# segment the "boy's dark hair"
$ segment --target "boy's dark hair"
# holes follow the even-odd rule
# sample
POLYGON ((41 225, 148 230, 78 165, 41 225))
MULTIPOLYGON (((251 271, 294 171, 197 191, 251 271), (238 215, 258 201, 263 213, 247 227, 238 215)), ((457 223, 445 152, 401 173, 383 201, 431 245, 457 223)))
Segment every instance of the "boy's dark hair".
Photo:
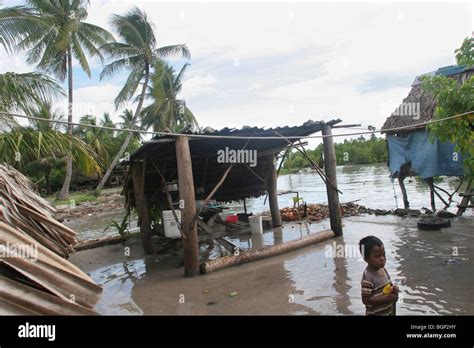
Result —
POLYGON ((359 242, 359 248, 362 255, 363 253, 364 259, 367 259, 370 255, 370 253, 374 246, 379 246, 379 247, 383 246, 383 245, 382 241, 378 238, 374 236, 369 236, 362 238, 359 242))

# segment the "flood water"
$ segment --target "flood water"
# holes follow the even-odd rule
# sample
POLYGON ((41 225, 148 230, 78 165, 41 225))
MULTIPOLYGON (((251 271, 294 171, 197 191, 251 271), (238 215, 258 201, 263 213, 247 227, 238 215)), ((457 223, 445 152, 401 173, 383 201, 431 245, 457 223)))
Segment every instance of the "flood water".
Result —
MULTIPOLYGON (((389 177, 389 170, 386 164, 377 164, 373 165, 356 165, 340 166, 336 168, 338 187, 342 193, 339 197, 341 203, 354 201, 358 204, 375 209, 390 209, 403 208, 403 201, 400 188, 396 179, 393 183, 389 177)), ((326 187, 316 172, 302 173, 285 175, 278 177, 278 192, 297 191, 300 198, 308 203, 327 203, 326 187)), ((412 178, 406 178, 405 182, 410 208, 417 209, 427 207, 431 209, 429 189, 427 185, 412 178)), ((265 206, 265 197, 247 200, 247 206, 250 211, 258 212, 268 210, 268 199, 265 206)), ((446 178, 436 185, 451 193, 456 189, 457 181, 453 178, 446 178)), ((279 194, 278 200, 281 207, 293 206, 293 198, 297 193, 279 194)), ((244 208, 239 202, 231 206, 233 211, 240 211, 244 208)), ((435 197, 437 210, 444 207, 439 198, 435 197)), ((458 194, 454 199, 460 201, 458 194)), ((443 198, 447 200, 446 195, 442 194, 443 198)))
MULTIPOLYGON (((363 165, 337 166, 338 187, 344 193, 339 197, 341 203, 359 200, 355 203, 374 209, 393 209, 403 206, 400 189, 396 180, 392 185, 389 175, 389 171, 385 164, 363 165)), ((302 199, 308 203, 327 203, 326 186, 315 172, 303 174, 282 175, 278 179, 278 188, 279 192, 297 191, 302 199)), ((115 228, 110 227, 104 232, 107 227, 111 225, 111 220, 121 221, 125 213, 125 209, 115 209, 117 210, 96 213, 91 216, 66 222, 66 224, 78 233, 78 239, 82 240, 99 238, 104 236, 117 234, 115 228)), ((430 207, 429 188, 421 182, 407 178, 405 181, 410 207, 418 209, 424 207, 430 207)), ((265 203, 265 196, 258 198, 246 200, 248 212, 258 213, 269 210, 268 199, 265 203)), ((293 198, 297 193, 287 193, 278 195, 279 208, 293 206, 293 198)), ((456 180, 445 178, 442 182, 437 185, 449 192, 454 191, 457 185, 456 180)), ((243 202, 235 202, 228 205, 230 209, 225 212, 228 214, 243 212, 243 202)), ((130 219, 131 231, 136 231, 137 218, 133 215, 130 219)), ((437 208, 445 207, 441 201, 436 197, 437 208)), ((455 195, 455 201, 459 201, 459 196, 455 195)))
MULTIPOLYGON (((387 269, 394 283, 399 286, 401 293, 397 308, 397 315, 470 315, 474 314, 473 276, 474 262, 474 223, 472 209, 464 217, 452 219, 452 227, 436 231, 421 231, 416 226, 417 218, 403 218, 396 216, 378 216, 366 215, 343 218, 343 236, 287 254, 193 278, 184 278, 179 258, 175 255, 171 267, 165 265, 159 255, 149 256, 122 263, 103 266, 89 273, 93 280, 104 287, 104 294, 95 309, 101 314, 137 315, 150 314, 296 314, 365 315, 365 310, 360 295, 360 283, 365 264, 357 250, 358 241, 366 235, 374 235, 383 240, 387 254, 387 269), (184 292, 187 297, 186 305, 178 303, 177 298, 184 292), (228 292, 239 293, 235 298, 229 298, 228 292), (295 300, 288 304, 289 295, 295 300), (330 250, 340 251, 334 254, 330 250)), ((338 184, 344 195, 340 195, 340 202, 355 201, 370 208, 393 209, 402 206, 401 195, 398 185, 392 186, 386 165, 346 166, 337 168, 338 184)), ((261 235, 230 235, 225 238, 242 249, 259 248, 299 238, 329 228, 327 219, 313 224, 285 224, 282 229, 267 230, 261 235)), ((278 180, 279 191, 297 191, 307 203, 323 203, 327 200, 325 186, 315 173, 283 175, 278 180)), ((68 224, 79 233, 79 239, 97 238, 105 235, 103 231, 112 219, 120 220, 125 212, 120 209, 116 211, 101 213, 68 224)), ((406 181, 411 208, 429 207, 429 189, 419 181, 406 181)), ((268 210, 268 203, 262 198, 247 200, 248 211, 256 213, 268 210)), ((201 245, 201 258, 214 258, 222 255, 221 247, 201 245)), ((279 207, 292 206, 295 193, 279 195, 279 207)), ((449 191, 454 191, 457 182, 445 179, 439 186, 449 191)), ((229 212, 243 212, 243 206, 241 202, 230 205, 229 212)), ((441 202, 437 199, 438 208, 442 207, 441 202)), ((106 233, 115 233, 113 228, 106 233)))
MULTIPOLYGON (((416 228, 416 218, 402 218, 395 216, 366 216, 344 218, 344 236, 273 258, 244 265, 193 278, 183 278, 182 269, 172 271, 162 266, 155 256, 129 262, 107 266, 90 273, 91 277, 104 287, 104 294, 96 308, 100 314, 312 314, 339 315, 364 315, 365 311, 360 295, 360 283, 365 264, 357 250, 358 241, 364 236, 375 235, 384 242, 387 255, 387 269, 393 282, 399 286, 401 293, 397 308, 397 315, 465 315, 474 313, 474 304, 472 271, 474 264, 474 223, 471 217, 464 217, 453 220, 453 226, 439 231, 421 231, 416 228), (183 291, 192 303, 182 307, 176 300, 183 291), (232 299, 216 293, 238 289, 238 298, 232 299), (202 293, 202 289, 211 289, 213 297, 202 293), (206 306, 210 299, 217 303, 211 307, 206 306), (290 294, 294 299, 294 303, 288 304, 290 294)), ((283 229, 267 230, 259 240, 253 237, 229 238, 243 247, 257 243, 268 245, 297 238, 328 228, 328 221, 317 224, 307 225, 286 224, 283 229)))

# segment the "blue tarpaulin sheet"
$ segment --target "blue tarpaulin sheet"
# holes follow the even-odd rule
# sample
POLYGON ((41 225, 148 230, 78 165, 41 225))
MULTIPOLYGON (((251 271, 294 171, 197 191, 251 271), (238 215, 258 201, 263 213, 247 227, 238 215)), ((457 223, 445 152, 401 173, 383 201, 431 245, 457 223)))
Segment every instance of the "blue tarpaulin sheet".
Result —
POLYGON ((411 161, 411 169, 423 179, 438 176, 460 176, 464 175, 463 166, 463 159, 461 155, 455 151, 455 145, 451 143, 443 143, 438 140, 431 142, 429 138, 429 133, 425 131, 416 131, 403 136, 388 136, 390 171, 392 177, 396 177, 402 165, 411 161))

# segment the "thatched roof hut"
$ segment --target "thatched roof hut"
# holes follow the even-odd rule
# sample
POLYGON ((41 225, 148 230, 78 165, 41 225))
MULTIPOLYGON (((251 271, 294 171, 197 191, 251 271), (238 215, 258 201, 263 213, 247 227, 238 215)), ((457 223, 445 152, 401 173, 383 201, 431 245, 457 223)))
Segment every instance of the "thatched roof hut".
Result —
POLYGON ((66 315, 95 314, 93 307, 99 299, 102 289, 92 281, 90 277, 66 259, 76 243, 75 232, 55 220, 53 216, 55 210, 50 204, 35 193, 30 181, 12 167, 0 165, 0 314, 23 314, 66 315))
POLYGON ((436 103, 434 97, 429 93, 423 91, 421 85, 421 78, 425 76, 446 76, 456 80, 459 85, 463 83, 474 75, 474 68, 467 68, 456 66, 448 66, 429 73, 423 74, 416 77, 406 98, 403 98, 402 105, 414 105, 417 113, 413 118, 413 114, 403 115, 399 113, 395 112, 387 118, 383 125, 382 129, 383 133, 390 134, 404 134, 419 130, 424 130, 426 126, 415 126, 418 124, 426 122, 433 119, 436 103), (389 129, 397 128, 399 127, 408 127, 399 131, 390 131, 389 129), (411 128, 407 126, 414 126, 411 128))
POLYGON ((429 184, 431 192, 431 204, 433 211, 435 207, 434 194, 436 194, 433 182, 433 176, 464 176, 463 160, 462 155, 455 151, 455 144, 447 142, 442 142, 437 139, 431 140, 425 125, 420 125, 433 119, 436 107, 436 102, 434 96, 422 90, 421 78, 425 76, 446 76, 455 80, 460 84, 471 78, 474 73, 474 68, 467 68, 459 66, 448 66, 429 73, 417 76, 408 95, 403 101, 399 108, 387 118, 382 128, 383 133, 386 133, 388 145, 390 174, 392 178, 398 178, 402 192, 405 208, 408 208, 409 204, 403 181, 406 176, 419 176, 429 184), (403 129, 394 129, 400 127, 406 127, 403 129))

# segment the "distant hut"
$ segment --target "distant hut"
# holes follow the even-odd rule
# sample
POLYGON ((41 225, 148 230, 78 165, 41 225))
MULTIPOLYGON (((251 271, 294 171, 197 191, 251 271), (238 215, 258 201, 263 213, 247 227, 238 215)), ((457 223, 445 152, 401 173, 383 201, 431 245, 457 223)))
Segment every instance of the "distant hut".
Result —
POLYGON ((386 134, 388 145, 390 174, 392 178, 397 178, 402 192, 405 210, 410 206, 403 180, 408 176, 418 176, 425 180, 430 187, 431 205, 432 211, 436 210, 434 194, 442 199, 436 191, 433 182, 434 176, 464 176, 462 155, 454 151, 455 145, 451 143, 444 143, 438 140, 430 141, 428 132, 425 125, 418 125, 433 119, 436 106, 435 98, 429 93, 422 90, 421 83, 421 76, 445 76, 455 79, 460 85, 474 74, 474 68, 466 68, 459 66, 447 66, 426 74, 417 76, 408 95, 392 115, 387 118, 382 128, 382 132, 386 134), (400 130, 391 130, 400 127, 406 127, 400 130))

